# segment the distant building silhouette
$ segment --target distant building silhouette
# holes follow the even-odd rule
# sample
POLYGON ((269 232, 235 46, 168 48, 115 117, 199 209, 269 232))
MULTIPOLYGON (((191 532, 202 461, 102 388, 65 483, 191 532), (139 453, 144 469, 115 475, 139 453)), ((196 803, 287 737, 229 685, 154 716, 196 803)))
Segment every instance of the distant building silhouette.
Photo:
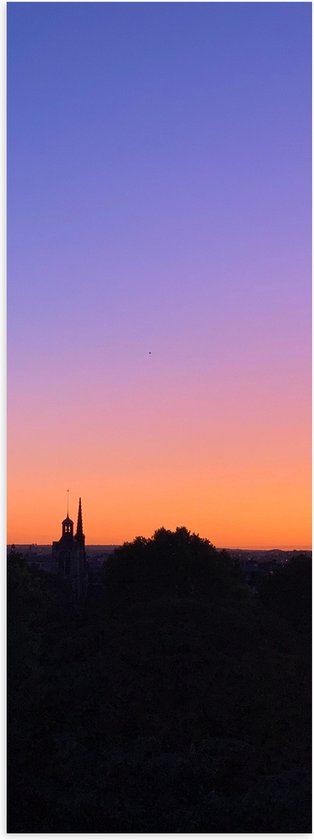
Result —
POLYGON ((52 571, 63 576, 71 585, 73 591, 78 599, 86 595, 88 579, 87 566, 85 550, 85 536, 83 532, 82 513, 81 497, 79 502, 76 535, 73 534, 74 522, 70 519, 68 511, 66 517, 62 523, 62 535, 59 541, 52 542, 52 571))

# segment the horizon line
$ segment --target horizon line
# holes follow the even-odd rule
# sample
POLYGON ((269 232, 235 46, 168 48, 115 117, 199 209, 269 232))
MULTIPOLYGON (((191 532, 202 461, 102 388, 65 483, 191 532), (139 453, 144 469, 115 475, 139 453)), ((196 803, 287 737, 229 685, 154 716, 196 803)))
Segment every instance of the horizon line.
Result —
MULTIPOLYGON (((312 551, 312 545, 299 544, 287 545, 276 545, 272 544, 268 545, 215 545, 212 543, 213 546, 219 550, 250 550, 254 551, 261 550, 259 551, 277 550, 288 551, 301 550, 312 551)), ((135 540, 125 540, 118 543, 109 543, 111 542, 103 543, 86 543, 86 547, 96 547, 105 546, 120 547, 127 543, 133 542, 135 540)), ((32 546, 30 545, 39 546, 49 546, 53 544, 49 542, 43 543, 18 542, 11 541, 7 543, 7 547, 14 545, 17 546, 32 546)), ((207 537, 201 537, 201 539, 207 539, 211 542, 207 537)))

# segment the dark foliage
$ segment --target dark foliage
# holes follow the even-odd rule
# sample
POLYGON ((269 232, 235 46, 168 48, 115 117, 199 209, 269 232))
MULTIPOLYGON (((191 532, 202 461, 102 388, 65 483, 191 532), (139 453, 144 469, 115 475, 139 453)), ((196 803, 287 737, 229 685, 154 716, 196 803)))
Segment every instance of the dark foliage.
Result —
POLYGON ((227 553, 217 552, 211 544, 182 528, 173 533, 161 528, 150 541, 140 538, 118 550, 106 565, 98 598, 78 607, 56 577, 28 569, 17 555, 8 561, 9 725, 8 830, 12 832, 310 832, 310 688, 308 566, 302 561, 275 574, 265 582, 254 599, 227 553))
POLYGON ((312 575, 312 565, 311 560, 308 556, 300 554, 286 565, 277 569, 272 576, 267 577, 260 589, 260 598, 267 610, 275 612, 292 627, 297 633, 301 633, 310 639, 311 619, 312 575))
POLYGON ((104 584, 108 607, 113 610, 140 601, 153 601, 166 594, 171 597, 192 597, 206 602, 227 597, 231 591, 240 593, 244 591, 243 584, 238 568, 226 552, 218 552, 208 541, 182 527, 172 532, 161 527, 150 540, 138 536, 133 543, 127 543, 115 551, 111 559, 104 566, 104 584))

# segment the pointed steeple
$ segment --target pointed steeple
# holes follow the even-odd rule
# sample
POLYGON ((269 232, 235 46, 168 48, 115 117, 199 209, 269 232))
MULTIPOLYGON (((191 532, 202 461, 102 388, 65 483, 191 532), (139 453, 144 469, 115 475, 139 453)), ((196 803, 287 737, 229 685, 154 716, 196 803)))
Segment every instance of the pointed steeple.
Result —
POLYGON ((75 535, 78 542, 80 542, 84 544, 85 540, 84 534, 83 534, 82 513, 82 509, 81 498, 79 498, 78 516, 77 521, 77 526, 76 535, 75 535))

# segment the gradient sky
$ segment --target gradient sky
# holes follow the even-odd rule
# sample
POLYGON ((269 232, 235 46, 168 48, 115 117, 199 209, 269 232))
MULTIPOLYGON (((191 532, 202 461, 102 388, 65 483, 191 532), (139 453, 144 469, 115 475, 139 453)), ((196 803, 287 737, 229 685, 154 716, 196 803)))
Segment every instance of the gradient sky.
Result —
POLYGON ((8 37, 8 543, 49 542, 60 537, 60 523, 66 512, 66 488, 70 488, 72 518, 76 519, 78 495, 82 496, 86 543, 117 543, 140 534, 150 536, 157 527, 184 525, 221 546, 305 547, 310 544, 310 456, 311 136, 311 7, 309 3, 8 3, 8 37))

